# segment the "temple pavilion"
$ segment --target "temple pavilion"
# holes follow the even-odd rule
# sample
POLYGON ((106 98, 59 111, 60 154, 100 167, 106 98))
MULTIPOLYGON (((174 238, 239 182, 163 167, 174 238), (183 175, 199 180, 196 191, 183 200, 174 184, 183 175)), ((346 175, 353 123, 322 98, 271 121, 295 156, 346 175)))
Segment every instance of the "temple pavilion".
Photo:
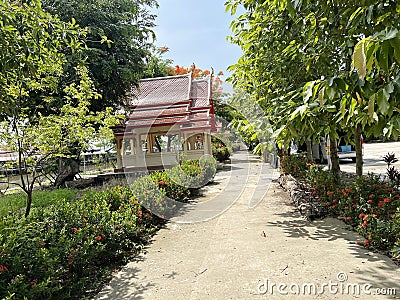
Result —
POLYGON ((181 159, 198 159, 205 155, 212 154, 211 145, 211 134, 216 131, 214 115, 214 108, 212 98, 212 81, 211 77, 203 79, 193 79, 191 73, 181 75, 140 80, 139 87, 132 90, 130 99, 128 117, 117 126, 112 127, 116 143, 117 163, 116 172, 126 172, 138 170, 151 170, 168 168, 178 164, 181 159))

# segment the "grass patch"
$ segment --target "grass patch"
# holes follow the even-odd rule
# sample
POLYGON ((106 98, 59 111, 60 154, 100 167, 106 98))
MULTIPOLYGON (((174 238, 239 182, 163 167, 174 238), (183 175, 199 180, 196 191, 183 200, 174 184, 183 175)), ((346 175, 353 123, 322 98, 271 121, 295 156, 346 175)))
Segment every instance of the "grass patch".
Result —
MULTIPOLYGON (((68 201, 76 198, 79 192, 78 190, 70 189, 54 189, 56 190, 35 191, 33 192, 32 207, 44 207, 48 206, 53 203, 64 199, 68 201)), ((13 213, 20 210, 25 208, 26 204, 26 193, 14 193, 16 194, 11 194, 0 197, 0 218, 8 214, 13 213)))

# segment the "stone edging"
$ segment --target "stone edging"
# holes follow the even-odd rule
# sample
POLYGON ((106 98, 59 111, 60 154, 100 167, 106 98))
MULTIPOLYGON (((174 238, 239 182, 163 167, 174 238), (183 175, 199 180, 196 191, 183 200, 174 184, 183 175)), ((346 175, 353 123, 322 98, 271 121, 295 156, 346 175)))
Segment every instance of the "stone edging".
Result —
POLYGON ((326 215, 324 208, 320 206, 319 202, 317 200, 312 194, 309 189, 309 187, 295 179, 292 175, 288 174, 281 174, 277 180, 280 185, 282 189, 288 192, 294 204, 301 214, 311 221, 317 218, 320 218, 326 215))

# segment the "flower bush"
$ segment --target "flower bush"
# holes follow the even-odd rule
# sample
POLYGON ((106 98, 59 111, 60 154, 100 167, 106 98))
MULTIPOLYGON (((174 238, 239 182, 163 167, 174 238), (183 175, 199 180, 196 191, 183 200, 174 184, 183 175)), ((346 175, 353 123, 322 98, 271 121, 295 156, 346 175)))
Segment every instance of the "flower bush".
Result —
POLYGON ((168 197, 176 201, 187 201, 195 189, 207 182, 215 175, 216 161, 212 157, 199 160, 189 160, 174 168, 169 172, 155 172, 137 179, 132 185, 118 186, 101 191, 88 191, 79 199, 59 200, 48 206, 41 208, 34 208, 28 218, 12 214, 5 215, 0 224, 0 299, 80 299, 90 295, 84 294, 89 290, 94 291, 99 288, 105 275, 110 274, 114 267, 124 263, 141 249, 163 221, 164 214, 174 209, 174 202, 166 199, 168 197))
POLYGON ((222 162, 229 159, 231 152, 229 148, 222 140, 215 136, 213 136, 211 137, 212 143, 212 152, 213 156, 217 161, 222 162))
POLYGON ((187 202, 190 197, 190 190, 186 187, 180 184, 175 180, 173 180, 168 172, 161 171, 157 171, 150 175, 153 182, 164 195, 173 200, 183 202, 187 202))
POLYGON ((199 187, 203 186, 213 179, 216 171, 216 161, 213 157, 209 156, 199 159, 201 160, 188 160, 173 168, 162 172, 160 171, 155 172, 150 175, 153 181, 161 192, 169 198, 176 201, 185 202, 192 196, 195 194, 199 187))
POLYGON ((100 277, 110 272, 110 266, 121 264, 142 248, 160 224, 160 220, 146 211, 132 193, 128 187, 116 187, 102 192, 89 192, 80 199, 75 201, 59 201, 53 205, 40 209, 34 209, 28 218, 17 218, 11 215, 4 218, 1 224, 0 247, 0 297, 4 298, 11 295, 16 299, 68 299, 81 298, 87 289, 100 287, 100 277))
POLYGON ((137 199, 139 203, 145 207, 151 212, 164 219, 165 214, 173 209, 174 209, 174 203, 170 201, 167 201, 166 196, 165 190, 162 186, 155 183, 150 175, 148 176, 144 176, 135 180, 135 181, 131 186, 132 191, 134 195, 137 199))
POLYGON ((305 178, 307 172, 311 166, 316 164, 305 156, 303 155, 286 155, 281 157, 280 165, 281 169, 284 174, 290 174, 295 177, 300 178, 305 178))
POLYGON ((400 192, 398 188, 398 184, 380 176, 372 174, 365 175, 351 180, 344 178, 337 180, 330 171, 324 170, 320 167, 306 161, 305 158, 293 156, 284 156, 281 162, 282 172, 291 174, 310 187, 310 193, 319 203, 326 215, 337 217, 345 222, 364 237, 364 246, 372 248, 389 253, 392 257, 400 259, 400 192))

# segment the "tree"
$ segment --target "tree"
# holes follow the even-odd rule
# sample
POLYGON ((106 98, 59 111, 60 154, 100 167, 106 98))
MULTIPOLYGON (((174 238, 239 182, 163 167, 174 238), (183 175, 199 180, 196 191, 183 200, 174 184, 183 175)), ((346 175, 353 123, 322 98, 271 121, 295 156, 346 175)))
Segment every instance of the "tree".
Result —
MULTIPOLYGON (((116 107, 125 105, 126 98, 133 86, 138 84, 138 80, 142 77, 147 65, 153 58, 151 53, 154 34, 152 30, 154 26, 155 15, 149 12, 149 8, 157 5, 156 0, 119 0, 113 1, 91 0, 60 0, 54 1, 42 0, 44 9, 52 14, 57 16, 66 23, 73 19, 83 28, 88 28, 86 39, 87 49, 83 52, 87 58, 89 73, 94 82, 95 87, 101 95, 99 99, 91 101, 90 110, 95 111, 101 111, 107 107, 116 107)), ((64 84, 68 83, 74 73, 72 64, 69 71, 65 72, 64 84)), ((73 56, 67 48, 67 53, 73 56)), ((73 57, 68 59, 73 61, 73 57)))
MULTIPOLYGON (((107 107, 118 108, 126 104, 126 97, 129 93, 132 86, 137 84, 143 73, 147 68, 148 60, 152 59, 151 51, 154 34, 151 30, 155 16, 147 10, 158 3, 154 0, 141 0, 137 1, 123 0, 110 2, 97 0, 83 1, 49 1, 43 0, 43 9, 65 22, 73 24, 78 29, 77 36, 82 46, 78 52, 68 43, 74 43, 76 38, 66 37, 66 43, 60 44, 58 55, 64 59, 62 64, 55 63, 54 66, 61 75, 54 79, 52 89, 38 88, 29 92, 29 100, 25 103, 26 111, 31 113, 28 117, 33 117, 39 113, 44 116, 51 114, 61 113, 63 106, 70 103, 66 102, 67 97, 66 90, 70 84, 81 80, 76 67, 84 60, 89 69, 90 76, 93 80, 94 86, 102 96, 90 99, 89 110, 95 112, 104 112, 107 107), (49 98, 53 101, 42 102, 43 98, 49 98)), ((58 179, 54 181, 57 186, 62 186, 67 179, 74 178, 79 170, 79 157, 83 150, 80 143, 71 142, 68 156, 59 159, 58 163, 54 165, 54 171, 58 179)), ((72 105, 76 107, 80 104, 76 98, 72 105)), ((37 41, 28 37, 28 43, 37 41)), ((25 5, 29 5, 30 1, 21 1, 25 5)), ((68 33, 69 28, 65 28, 65 33, 68 33)), ((58 43, 64 40, 60 37, 58 43)), ((24 23, 23 18, 19 22, 24 23)))
POLYGON ((1 65, 0 80, 2 84, 0 90, 0 102, 3 107, 1 112, 0 141, 7 144, 11 150, 17 152, 17 164, 21 181, 13 183, 21 188, 27 195, 25 216, 29 216, 32 200, 32 193, 36 183, 42 175, 47 165, 56 159, 68 157, 70 152, 70 145, 84 146, 88 139, 95 131, 95 127, 107 124, 108 119, 106 113, 98 114, 90 113, 88 107, 91 99, 98 97, 93 87, 82 57, 81 64, 75 66, 76 81, 70 83, 64 90, 64 105, 57 107, 59 81, 63 73, 63 66, 67 61, 64 52, 67 47, 72 52, 79 53, 84 46, 82 38, 85 33, 73 20, 69 23, 65 23, 43 11, 39 0, 26 3, 3 1, 0 5, 0 15, 2 23, 0 30, 0 36, 2 48, 0 61, 1 65), (46 107, 54 107, 43 115, 39 110, 46 107), (32 106, 32 99, 38 107, 32 106), (57 96, 51 97, 52 92, 57 96))
MULTIPOLYGON (((329 133, 334 146, 339 130, 348 132, 346 139, 355 134, 358 142, 355 148, 360 149, 360 137, 363 132, 370 134, 372 130, 377 134, 379 126, 366 122, 362 117, 364 110, 364 83, 354 73, 351 56, 358 41, 367 36, 391 27, 399 27, 399 5, 394 1, 314 1, 307 0, 290 1, 275 1, 231 0, 226 3, 226 9, 234 13, 240 4, 247 11, 231 24, 233 33, 232 42, 241 46, 244 55, 230 68, 234 71, 232 82, 254 95, 269 117, 279 139, 285 143, 294 138, 308 139, 329 133)), ((362 170, 362 157, 357 157, 358 175, 362 170)), ((374 74, 374 80, 379 82, 379 72, 374 74)), ((378 115, 379 125, 386 121, 378 115)), ((336 171, 340 168, 337 160, 335 165, 336 171)))
POLYGON ((170 59, 164 59, 163 56, 165 53, 169 51, 169 47, 163 46, 165 47, 159 47, 151 57, 148 62, 145 70, 142 76, 143 80, 145 78, 152 78, 169 76, 174 75, 174 69, 172 66, 173 61, 170 59))

